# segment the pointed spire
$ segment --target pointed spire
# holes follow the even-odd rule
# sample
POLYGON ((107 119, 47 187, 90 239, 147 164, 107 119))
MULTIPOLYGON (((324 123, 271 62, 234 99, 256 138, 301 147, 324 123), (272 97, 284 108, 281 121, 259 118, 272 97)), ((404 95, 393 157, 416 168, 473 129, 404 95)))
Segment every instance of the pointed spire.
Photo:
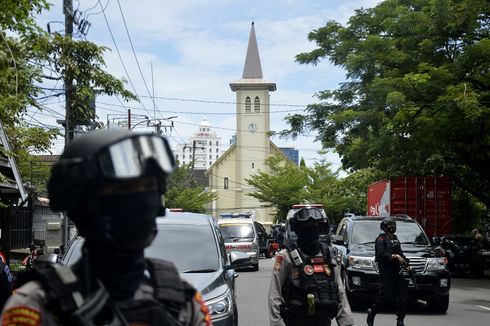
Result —
POLYGON ((252 22, 251 27, 246 57, 242 78, 244 79, 253 78, 263 78, 262 70, 261 65, 257 42, 255 32, 254 26, 254 22, 252 22))

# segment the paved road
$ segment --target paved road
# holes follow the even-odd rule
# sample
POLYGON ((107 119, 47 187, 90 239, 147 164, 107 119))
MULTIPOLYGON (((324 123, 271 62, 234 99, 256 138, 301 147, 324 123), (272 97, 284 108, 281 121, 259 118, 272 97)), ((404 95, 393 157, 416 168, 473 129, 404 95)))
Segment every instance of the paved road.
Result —
MULTIPOLYGON (((452 277, 452 288, 450 294, 450 305, 447 314, 431 314, 426 312, 424 302, 418 302, 410 306, 406 321, 406 326, 490 326, 490 271, 486 270, 486 277, 480 279, 457 277, 452 277)), ((256 272, 242 271, 237 281, 237 286, 239 317, 239 326, 265 326, 269 324, 268 319, 267 296, 274 260, 261 258, 260 263, 260 270, 256 272)), ((382 313, 376 316, 376 326, 392 326, 396 324, 394 314, 382 313)), ((365 313, 361 311, 355 311, 354 316, 357 326, 365 325, 365 313)))

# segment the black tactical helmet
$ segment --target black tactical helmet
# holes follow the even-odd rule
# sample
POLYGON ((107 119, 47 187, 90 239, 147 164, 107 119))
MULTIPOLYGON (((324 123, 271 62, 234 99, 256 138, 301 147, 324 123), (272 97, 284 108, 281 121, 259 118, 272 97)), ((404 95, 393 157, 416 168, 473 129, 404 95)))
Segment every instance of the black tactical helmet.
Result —
MULTIPOLYGON (((320 209, 316 207, 303 207, 296 211, 293 215, 289 220, 291 226, 291 230, 294 231, 297 225, 303 223, 310 221, 314 221, 320 223, 329 223, 326 217, 320 209)), ((328 230, 328 225, 327 228, 328 230)))
POLYGON ((132 133, 126 130, 118 129, 105 129, 87 133, 75 140, 66 147, 58 162, 53 165, 50 179, 48 183, 48 190, 51 208, 55 211, 71 211, 78 206, 84 194, 92 191, 102 184, 113 182, 137 180, 145 177, 153 176, 160 181, 160 193, 164 192, 164 177, 172 172, 175 166, 175 162, 167 140, 159 135, 148 133, 132 133))
POLYGON ((381 221, 380 225, 380 229, 384 231, 386 231, 387 227, 391 225, 395 227, 395 232, 396 230, 396 221, 391 218, 385 218, 381 221))
POLYGON ((323 232, 328 232, 329 228, 329 222, 323 210, 319 208, 312 206, 305 206, 295 211, 292 215, 288 215, 285 228, 286 234, 286 245, 289 249, 295 246, 297 241, 297 228, 301 223, 305 223, 308 221, 314 221, 318 223, 320 227, 320 238, 324 239, 329 236, 323 232))

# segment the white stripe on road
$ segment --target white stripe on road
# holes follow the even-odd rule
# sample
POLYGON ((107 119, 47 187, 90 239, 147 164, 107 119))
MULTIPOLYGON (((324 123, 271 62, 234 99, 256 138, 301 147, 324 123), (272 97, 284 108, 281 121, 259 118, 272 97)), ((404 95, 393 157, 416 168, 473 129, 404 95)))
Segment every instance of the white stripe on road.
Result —
POLYGON ((490 308, 488 307, 483 306, 479 305, 476 306, 479 307, 483 309, 485 309, 490 311, 490 308))

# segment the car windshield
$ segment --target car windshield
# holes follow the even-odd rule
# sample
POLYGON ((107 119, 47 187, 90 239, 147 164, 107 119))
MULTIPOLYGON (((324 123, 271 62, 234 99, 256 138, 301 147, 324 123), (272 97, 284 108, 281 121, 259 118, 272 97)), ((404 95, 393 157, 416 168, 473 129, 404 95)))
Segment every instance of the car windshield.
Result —
POLYGON ((254 230, 252 224, 242 223, 243 224, 235 223, 224 223, 220 225, 220 229, 223 237, 227 242, 231 241, 236 242, 244 242, 251 241, 254 237, 254 230))
MULTIPOLYGON (((351 240, 351 243, 356 244, 374 243, 377 236, 382 232, 380 229, 380 222, 376 220, 368 220, 364 221, 356 221, 353 228, 351 240)), ((396 234, 401 243, 410 243, 418 245, 428 245, 429 242, 427 237, 421 228, 416 223, 397 221, 397 229, 396 234)))
POLYGON ((166 224, 158 225, 158 233, 152 244, 145 251, 145 256, 149 258, 156 258, 171 261, 175 264, 179 272, 186 272, 208 270, 217 270, 219 266, 218 248, 211 227, 207 225, 190 225, 180 224, 176 225, 166 224))

